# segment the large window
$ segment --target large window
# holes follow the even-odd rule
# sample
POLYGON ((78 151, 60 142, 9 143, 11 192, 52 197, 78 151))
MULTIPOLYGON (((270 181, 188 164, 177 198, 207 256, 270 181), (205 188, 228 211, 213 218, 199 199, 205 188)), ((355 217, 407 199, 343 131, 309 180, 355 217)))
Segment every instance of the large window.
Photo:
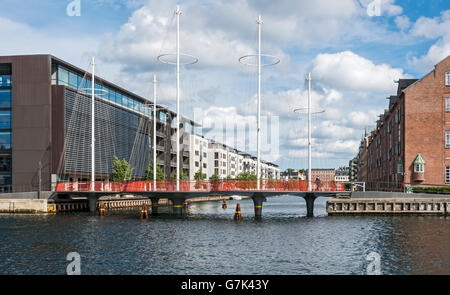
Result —
POLYGON ((0 158, 0 172, 10 172, 11 170, 11 157, 9 156, 1 155, 0 158))
POLYGON ((78 89, 79 87, 78 75, 72 72, 69 72, 68 78, 68 82, 69 86, 75 89, 78 89))
POLYGON ((11 64, 0 64, 0 87, 7 87, 11 86, 11 64))
POLYGON ((0 108, 10 108, 11 106, 11 89, 0 89, 0 108))
POLYGON ((11 111, 10 109, 12 105, 11 84, 11 64, 0 64, 0 108, 4 108, 0 112, 0 129, 4 130, 4 132, 0 132, 0 192, 11 192, 11 130, 11 111))
POLYGON ((11 132, 0 132, 0 150, 10 150, 11 148, 11 132))
POLYGON ((159 113, 159 119, 162 123, 166 124, 167 118, 167 114, 161 111, 159 113))
POLYGON ((416 163, 414 166, 414 172, 417 173, 423 173, 424 171, 424 164, 420 163, 416 163))
POLYGON ((0 110, 0 129, 11 129, 11 110, 0 110))
POLYGON ((450 148, 450 131, 446 131, 445 134, 445 146, 446 148, 450 148))
MULTIPOLYGON (((111 101, 129 108, 142 113, 146 114, 142 102, 139 101, 115 91, 110 88, 103 85, 98 82, 101 80, 96 80, 95 87, 95 95, 99 98, 111 101)), ((61 66, 58 66, 58 85, 62 85, 76 89, 88 95, 91 95, 92 84, 91 80, 85 78, 79 74, 71 71, 61 66)), ((0 88, 3 82, 1 73, 1 64, 0 67, 0 88)))
POLYGON ((69 74, 68 70, 65 69, 61 67, 58 67, 58 84, 61 85, 69 86, 69 74))
POLYGON ((109 90, 108 95, 108 99, 113 102, 117 101, 116 100, 116 92, 112 90, 109 90))
POLYGON ((6 87, 11 86, 11 76, 9 75, 0 75, 0 87, 6 87))

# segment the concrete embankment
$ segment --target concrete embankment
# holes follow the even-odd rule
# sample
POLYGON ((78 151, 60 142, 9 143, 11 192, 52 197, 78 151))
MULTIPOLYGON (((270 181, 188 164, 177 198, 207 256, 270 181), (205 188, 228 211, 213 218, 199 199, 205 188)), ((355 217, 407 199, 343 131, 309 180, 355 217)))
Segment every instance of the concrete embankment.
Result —
POLYGON ((0 213, 47 213, 49 209, 48 201, 50 196, 52 195, 52 192, 41 192, 40 194, 37 192, 24 192, 22 193, 4 193, 0 194, 0 213))
MULTIPOLYGON (((37 192, 9 193, 0 194, 0 213, 29 213, 34 214, 66 212, 76 212, 89 211, 89 201, 85 198, 79 198, 75 197, 70 199, 52 199, 53 192, 47 191, 49 192, 41 192, 39 195, 37 192)), ((97 205, 101 202, 105 203, 105 208, 109 210, 141 207, 143 203, 151 207, 151 199, 129 195, 128 196, 116 197, 103 197, 98 200, 97 205)), ((188 203, 212 201, 218 201, 231 198, 228 196, 207 196, 191 199, 187 199, 188 203)), ((170 200, 162 198, 158 203, 159 206, 169 206, 173 204, 170 200)))
POLYGON ((366 214, 381 215, 403 214, 410 215, 450 215, 450 195, 422 194, 412 194, 392 192, 353 192, 349 198, 333 198, 327 201, 327 209, 328 215, 368 215, 366 214))

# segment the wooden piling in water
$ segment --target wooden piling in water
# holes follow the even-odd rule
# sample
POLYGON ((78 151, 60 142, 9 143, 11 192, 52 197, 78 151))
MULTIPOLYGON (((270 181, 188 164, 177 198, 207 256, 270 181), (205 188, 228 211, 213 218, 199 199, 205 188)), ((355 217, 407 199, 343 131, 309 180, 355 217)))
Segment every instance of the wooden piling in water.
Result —
POLYGON ((242 217, 241 210, 239 202, 236 207, 235 213, 234 216, 234 220, 242 220, 242 217))

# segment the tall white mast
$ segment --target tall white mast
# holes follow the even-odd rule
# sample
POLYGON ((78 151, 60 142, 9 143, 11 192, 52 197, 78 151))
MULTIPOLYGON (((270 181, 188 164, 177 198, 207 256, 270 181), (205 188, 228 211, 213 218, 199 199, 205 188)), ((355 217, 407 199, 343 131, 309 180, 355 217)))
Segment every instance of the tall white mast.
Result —
POLYGON ((95 57, 92 57, 92 76, 91 97, 91 191, 95 191, 95 116, 94 108, 95 104, 95 57))
POLYGON ((180 65, 188 65, 197 63, 198 59, 193 56, 188 54, 184 54, 180 53, 180 34, 179 17, 182 13, 180 9, 179 5, 177 5, 175 13, 176 17, 176 54, 171 53, 163 54, 158 56, 157 59, 161 62, 172 65, 176 65, 177 87, 177 92, 176 123, 177 124, 176 139, 176 175, 177 191, 180 187, 180 173, 181 175, 180 166, 180 65), (176 63, 171 61, 162 59, 168 56, 173 56, 176 55, 176 63), (180 63, 180 56, 188 57, 190 60, 180 63))
POLYGON ((157 166, 156 159, 156 102, 156 86, 157 82, 156 78, 156 74, 154 74, 153 81, 153 98, 154 96, 153 104, 153 189, 156 190, 156 164, 157 166))
POLYGON ((257 108, 257 188, 259 191, 260 187, 260 181, 261 175, 260 166, 260 114, 261 106, 260 108, 261 100, 261 26, 263 22, 262 21, 261 16, 260 14, 257 21, 258 27, 258 71, 257 94, 258 99, 257 108))
POLYGON ((261 96, 261 70, 263 66, 272 66, 277 64, 281 61, 278 57, 271 55, 266 54, 262 54, 261 43, 261 26, 263 22, 260 14, 257 21, 258 27, 258 54, 252 54, 243 56, 239 58, 239 62, 245 65, 250 66, 257 66, 258 70, 257 85, 257 165, 256 169, 257 183, 257 189, 260 189, 261 170, 260 157, 260 131, 261 96), (268 63, 262 64, 261 59, 263 55, 273 60, 268 63), (256 63, 246 61, 251 57, 257 57, 258 62, 256 63))
POLYGON ((180 185, 180 171, 179 167, 180 157, 180 55, 179 32, 179 17, 181 14, 180 6, 179 8, 178 4, 175 12, 176 16, 176 62, 177 84, 177 105, 176 109, 177 111, 176 122, 177 126, 176 137, 176 175, 177 191, 179 191, 180 185))
POLYGON ((308 73, 308 79, 307 77, 308 83, 308 191, 311 191, 312 188, 311 183, 311 133, 311 73, 308 73))

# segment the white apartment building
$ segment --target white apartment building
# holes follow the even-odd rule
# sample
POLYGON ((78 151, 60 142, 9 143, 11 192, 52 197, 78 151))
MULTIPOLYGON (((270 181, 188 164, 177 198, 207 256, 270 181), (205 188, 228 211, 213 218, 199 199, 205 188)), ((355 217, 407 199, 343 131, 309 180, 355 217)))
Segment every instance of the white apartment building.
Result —
POLYGON ((246 173, 256 174, 257 158, 252 156, 249 154, 244 153, 243 156, 243 168, 242 172, 248 172, 246 173))
POLYGON ((228 171, 228 150, 226 145, 220 143, 214 142, 209 142, 208 147, 208 163, 209 167, 208 172, 208 177, 212 176, 212 175, 216 174, 222 179, 227 177, 229 172, 228 171))
POLYGON ((198 171, 202 170, 202 173, 206 174, 208 180, 209 176, 209 172, 208 174, 209 169, 208 154, 208 140, 202 136, 194 134, 189 134, 188 138, 189 138, 189 180, 194 180, 194 176, 198 171))
MULTIPOLYGON (((248 172, 252 174, 256 174, 256 168, 257 158, 221 143, 215 142, 196 134, 189 134, 189 179, 193 180, 196 173, 201 169, 208 179, 213 175, 217 173, 220 179, 225 179, 229 177, 233 179, 243 172, 248 172)), ((261 178, 267 178, 280 179, 280 170, 278 166, 272 163, 261 161, 261 178)))

